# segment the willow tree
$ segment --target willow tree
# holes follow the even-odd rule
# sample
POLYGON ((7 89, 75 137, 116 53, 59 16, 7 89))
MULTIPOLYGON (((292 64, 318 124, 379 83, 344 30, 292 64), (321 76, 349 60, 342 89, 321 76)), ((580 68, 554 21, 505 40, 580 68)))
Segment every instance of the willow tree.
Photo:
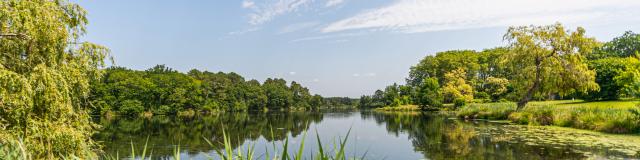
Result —
POLYGON ((7 145, 18 145, 26 150, 27 159, 54 159, 73 156, 85 159, 95 158, 95 144, 90 138, 95 127, 91 122, 86 109, 89 90, 89 82, 98 79, 102 74, 100 68, 104 66, 104 60, 108 55, 108 49, 99 45, 86 42, 79 42, 79 38, 85 33, 85 27, 87 23, 86 11, 76 4, 70 3, 64 0, 0 0, 0 138, 0 144, 7 145), (12 143, 19 139, 20 143, 12 143))
POLYGON ((514 78, 513 83, 516 91, 521 97, 518 103, 518 110, 523 108, 532 98, 536 94, 544 95, 549 94, 553 94, 566 95, 577 92, 585 92, 598 89, 598 85, 595 81, 595 71, 589 70, 588 65, 584 63, 586 55, 591 54, 594 48, 600 44, 593 38, 586 37, 584 29, 580 27, 575 31, 566 30, 560 23, 554 25, 542 26, 530 26, 510 27, 504 37, 510 44, 511 52, 505 56, 505 62, 520 70, 513 73, 514 78))

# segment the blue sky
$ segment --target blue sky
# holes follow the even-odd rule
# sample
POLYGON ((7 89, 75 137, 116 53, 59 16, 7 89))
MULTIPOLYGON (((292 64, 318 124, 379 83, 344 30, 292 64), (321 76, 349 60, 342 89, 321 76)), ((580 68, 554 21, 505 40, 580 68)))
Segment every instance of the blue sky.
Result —
POLYGON ((410 68, 425 56, 441 51, 456 49, 473 49, 478 50, 503 45, 502 36, 508 26, 521 25, 543 25, 560 22, 571 28, 582 26, 586 28, 587 34, 605 42, 629 30, 640 32, 640 1, 636 0, 429 0, 193 0, 189 1, 145 0, 128 1, 122 0, 103 1, 78 1, 89 13, 88 32, 84 39, 109 47, 117 65, 142 70, 158 64, 165 64, 175 69, 185 72, 193 68, 212 71, 236 72, 248 79, 264 80, 269 77, 277 77, 300 82, 313 92, 326 96, 341 96, 358 97, 395 82, 402 84, 410 68))

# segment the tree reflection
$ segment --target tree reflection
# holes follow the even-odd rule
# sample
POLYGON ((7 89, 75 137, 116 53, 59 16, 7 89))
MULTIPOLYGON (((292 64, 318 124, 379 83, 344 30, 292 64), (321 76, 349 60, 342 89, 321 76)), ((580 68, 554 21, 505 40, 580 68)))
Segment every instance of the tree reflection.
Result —
POLYGON ((94 139, 101 141, 104 147, 104 151, 112 155, 121 155, 128 156, 131 150, 131 142, 137 148, 141 148, 145 145, 146 137, 149 137, 148 146, 148 150, 153 150, 154 157, 166 157, 172 154, 173 149, 172 145, 180 145, 181 149, 191 154, 203 152, 209 152, 213 149, 222 148, 223 135, 222 130, 223 126, 225 131, 232 140, 232 145, 235 149, 247 141, 253 141, 262 137, 268 141, 280 141, 285 139, 289 135, 296 137, 300 135, 309 128, 309 124, 314 123, 319 123, 323 118, 323 114, 319 113, 228 113, 217 115, 184 118, 164 116, 156 116, 149 118, 120 118, 108 119, 104 118, 96 119, 97 122, 103 126, 102 130, 94 135, 94 139), (204 138, 209 139, 215 146, 211 146, 206 142, 204 138))
POLYGON ((580 153, 576 153, 568 149, 523 144, 514 139, 496 139, 489 135, 483 134, 492 129, 497 129, 496 126, 487 126, 492 124, 478 122, 470 123, 446 118, 446 116, 419 112, 362 112, 360 116, 364 119, 373 119, 379 124, 384 124, 389 133, 397 135, 401 133, 407 134, 413 145, 415 151, 422 153, 425 158, 432 159, 563 159, 586 158, 580 153))

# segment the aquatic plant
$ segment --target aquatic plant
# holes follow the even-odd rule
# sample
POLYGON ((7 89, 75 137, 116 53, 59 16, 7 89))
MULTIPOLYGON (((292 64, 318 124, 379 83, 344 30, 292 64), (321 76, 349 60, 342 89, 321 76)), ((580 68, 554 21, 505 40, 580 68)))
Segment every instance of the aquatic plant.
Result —
MULTIPOLYGON (((249 145, 248 149, 238 148, 235 153, 230 138, 227 136, 226 131, 223 130, 223 149, 217 149, 216 152, 219 158, 223 160, 253 160, 255 156, 255 145, 251 144, 249 145)), ((326 152, 325 148, 322 143, 319 135, 316 130, 316 138, 318 145, 318 150, 315 155, 311 155, 311 159, 318 160, 345 160, 349 158, 345 153, 346 144, 351 130, 350 128, 344 139, 340 139, 337 145, 333 145, 333 149, 334 153, 326 152)), ((283 160, 300 160, 305 159, 303 153, 305 145, 305 141, 307 133, 305 132, 303 135, 302 140, 297 151, 290 152, 288 148, 289 148, 289 140, 290 139, 286 138, 282 145, 281 150, 281 154, 278 154, 278 149, 276 146, 275 142, 272 143, 273 147, 273 152, 266 150, 264 154, 264 159, 283 160), (296 153, 292 154, 289 153, 296 153)), ((206 142, 213 147, 215 146, 212 142, 205 138, 206 142)), ((366 153, 361 157, 359 159, 363 159, 366 157, 366 153)), ((211 156, 208 158, 213 159, 213 157, 211 156)), ((358 159, 354 157, 350 159, 358 159)), ((270 131, 273 133, 273 130, 270 131)))

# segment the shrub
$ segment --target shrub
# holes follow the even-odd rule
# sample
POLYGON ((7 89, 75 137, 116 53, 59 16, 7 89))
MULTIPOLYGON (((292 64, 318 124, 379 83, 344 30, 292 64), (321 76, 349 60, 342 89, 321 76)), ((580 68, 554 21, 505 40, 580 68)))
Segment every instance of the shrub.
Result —
POLYGON ((466 105, 466 100, 463 98, 458 98, 453 101, 454 102, 454 106, 457 107, 461 107, 466 105))
POLYGON ((477 99, 489 99, 491 98, 490 95, 485 92, 477 92, 474 94, 474 98, 477 99))
POLYGON ((512 121, 516 123, 522 124, 539 125, 550 125, 554 123, 554 116, 553 114, 554 110, 549 106, 532 106, 530 105, 525 108, 521 111, 510 115, 510 116, 507 117, 512 121))
POLYGON ((513 113, 509 116, 509 120, 513 121, 514 123, 534 125, 552 125, 564 127, 568 127, 612 133, 637 133, 640 129, 640 107, 630 107, 596 106, 558 106, 548 105, 540 106, 530 105, 521 111, 513 113))
POLYGON ((119 114, 126 115, 138 115, 144 111, 144 108, 141 101, 136 100, 125 100, 120 103, 119 114))
POLYGON ((489 103, 481 104, 473 103, 459 109, 456 113, 458 117, 466 119, 485 119, 502 120, 506 119, 511 113, 515 111, 516 107, 515 103, 489 103))

